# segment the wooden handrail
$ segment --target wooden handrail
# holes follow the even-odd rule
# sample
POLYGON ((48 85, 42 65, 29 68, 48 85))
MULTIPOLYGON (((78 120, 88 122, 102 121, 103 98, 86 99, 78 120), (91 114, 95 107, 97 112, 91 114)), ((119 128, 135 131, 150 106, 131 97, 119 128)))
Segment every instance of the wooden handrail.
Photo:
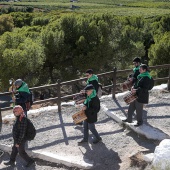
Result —
MULTIPOLYGON (((87 80, 87 78, 79 78, 81 79, 76 79, 68 81, 62 82, 61 83, 59 79, 58 82, 54 84, 47 85, 35 87, 31 87, 30 90, 33 91, 45 89, 52 88, 57 88, 57 97, 53 98, 51 98, 43 100, 34 101, 33 105, 52 101, 56 101, 58 105, 59 109, 58 110, 60 113, 61 109, 61 102, 63 99, 67 99, 72 97, 76 94, 61 96, 61 86, 64 85, 75 84, 73 83, 81 82, 87 80)), ((125 73, 132 72, 132 69, 118 70, 115 68, 114 67, 113 71, 103 73, 99 74, 97 74, 98 77, 111 76, 112 76, 113 84, 109 85, 103 87, 103 89, 112 88, 112 95, 114 99, 116 91, 116 86, 119 84, 116 84, 116 75, 119 74, 125 73)), ((152 66, 148 67, 152 70, 153 69, 159 69, 163 68, 164 69, 169 68, 169 71, 170 69, 170 64, 163 64, 165 65, 160 65, 152 66)), ((154 79, 155 81, 168 80, 169 80, 168 82, 170 83, 170 71, 169 72, 169 77, 158 78, 154 79)), ((9 95, 13 94, 10 92, 6 92, 4 93, 0 93, 0 96, 9 95)), ((13 108, 11 107, 7 107, 5 108, 1 108, 1 111, 9 110, 13 108)), ((168 86, 169 87, 170 87, 169 83, 168 86)))
MULTIPOLYGON (((50 88, 57 88, 57 97, 47 99, 43 100, 34 101, 34 105, 37 104, 45 103, 47 102, 56 101, 58 105, 58 112, 61 112, 61 102, 63 99, 67 99, 72 97, 76 94, 61 96, 61 86, 64 85, 73 84, 77 82, 81 82, 86 80, 86 78, 79 78, 81 79, 77 79, 69 81, 64 82, 60 82, 60 80, 58 80, 56 84, 45 85, 43 86, 34 87, 30 88, 31 91, 40 90, 50 88)), ((103 87, 103 89, 112 88, 112 97, 115 98, 116 90, 116 85, 117 87, 116 80, 116 75, 119 74, 132 72, 132 70, 130 69, 120 70, 116 70, 118 69, 114 68, 113 71, 103 73, 99 74, 96 75, 99 77, 108 76, 112 76, 113 84, 109 85, 103 87)), ((169 77, 157 78, 153 80, 157 81, 168 80, 168 90, 170 90, 170 68, 170 64, 166 64, 162 65, 152 66, 148 67, 152 70, 153 69, 159 69, 163 68, 164 69, 169 68, 169 72, 168 75, 169 77)), ((1 112, 3 111, 10 110, 14 107, 7 107, 3 108, 0 108, 0 131, 1 133, 2 125, 2 116, 1 112)), ((10 95, 13 93, 9 92, 4 92, 6 93, 0 93, 0 96, 10 95)))

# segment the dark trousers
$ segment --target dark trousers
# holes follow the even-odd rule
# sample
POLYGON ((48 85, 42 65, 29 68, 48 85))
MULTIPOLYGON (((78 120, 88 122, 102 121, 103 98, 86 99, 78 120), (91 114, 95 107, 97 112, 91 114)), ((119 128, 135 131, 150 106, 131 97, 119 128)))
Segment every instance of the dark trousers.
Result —
POLYGON ((89 123, 85 120, 83 125, 84 127, 84 139, 87 140, 88 140, 89 134, 88 130, 89 131, 90 130, 95 137, 96 139, 100 139, 100 137, 95 127, 95 124, 93 123, 89 123))
POLYGON ((136 111, 136 118, 139 123, 143 123, 143 103, 140 103, 136 100, 131 103, 130 104, 128 110, 128 115, 127 119, 130 121, 132 121, 132 114, 133 116, 135 109, 136 111))
POLYGON ((25 116, 27 117, 27 111, 24 111, 25 116))
POLYGON ((25 146, 26 140, 22 141, 18 148, 15 146, 16 142, 14 142, 14 144, 12 148, 12 152, 10 158, 11 161, 15 162, 17 154, 19 153, 19 154, 27 163, 32 160, 25 151, 25 146))

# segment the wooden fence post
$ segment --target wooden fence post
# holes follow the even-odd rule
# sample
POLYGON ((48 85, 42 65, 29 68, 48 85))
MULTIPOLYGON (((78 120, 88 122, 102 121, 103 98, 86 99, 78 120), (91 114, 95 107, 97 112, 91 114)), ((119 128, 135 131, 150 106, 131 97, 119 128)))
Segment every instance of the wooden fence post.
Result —
POLYGON ((0 109, 0 132, 1 134, 2 126, 2 119, 1 108, 0 109))
POLYGON ((170 90, 170 66, 169 68, 169 77, 167 85, 167 90, 170 90))
POLYGON ((57 100, 58 108, 58 112, 61 112, 61 85, 60 87, 61 80, 59 78, 57 81, 58 85, 57 83, 57 95, 58 99, 57 100))
POLYGON ((116 87, 116 76, 117 68, 115 66, 113 69, 114 73, 113 71, 113 83, 112 94, 112 98, 115 99, 116 87))

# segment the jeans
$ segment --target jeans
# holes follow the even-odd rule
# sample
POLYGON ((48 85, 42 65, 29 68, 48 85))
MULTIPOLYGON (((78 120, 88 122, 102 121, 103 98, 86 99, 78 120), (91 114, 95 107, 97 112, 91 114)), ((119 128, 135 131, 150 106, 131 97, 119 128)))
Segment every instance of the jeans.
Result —
POLYGON ((128 110, 128 115, 127 119, 130 121, 132 121, 132 114, 133 116, 135 109, 136 111, 136 116, 138 123, 143 123, 143 103, 140 103, 136 100, 131 103, 130 104, 128 110))
POLYGON ((88 140, 89 134, 88 130, 89 131, 90 130, 95 137, 96 139, 100 139, 100 137, 96 129, 95 128, 95 124, 93 123, 89 123, 85 120, 83 125, 84 129, 84 139, 87 140, 88 140))
POLYGON ((23 140, 17 149, 16 145, 15 147, 16 142, 14 142, 14 144, 12 148, 12 152, 10 158, 10 159, 13 163, 14 161, 15 163, 16 157, 19 151, 19 154, 27 163, 31 161, 32 160, 25 151, 25 143, 28 141, 24 140, 23 140))

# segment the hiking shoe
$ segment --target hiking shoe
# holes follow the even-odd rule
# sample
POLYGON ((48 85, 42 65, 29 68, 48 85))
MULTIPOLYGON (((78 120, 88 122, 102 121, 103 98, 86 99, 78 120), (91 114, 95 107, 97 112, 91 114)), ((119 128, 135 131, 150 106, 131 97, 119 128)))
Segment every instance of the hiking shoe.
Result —
POLYGON ((28 162, 25 166, 25 167, 29 167, 36 162, 32 159, 32 160, 28 162))
POLYGON ((97 144, 98 142, 102 141, 102 140, 101 136, 99 139, 93 139, 93 144, 97 144))
POLYGON ((82 139, 82 140, 78 142, 78 144, 87 143, 89 141, 85 139, 82 139))
POLYGON ((15 166, 15 162, 10 160, 11 161, 5 162, 4 161, 4 165, 11 166, 15 166))
POLYGON ((124 122, 132 123, 132 121, 130 121, 127 119, 121 121, 124 122))

